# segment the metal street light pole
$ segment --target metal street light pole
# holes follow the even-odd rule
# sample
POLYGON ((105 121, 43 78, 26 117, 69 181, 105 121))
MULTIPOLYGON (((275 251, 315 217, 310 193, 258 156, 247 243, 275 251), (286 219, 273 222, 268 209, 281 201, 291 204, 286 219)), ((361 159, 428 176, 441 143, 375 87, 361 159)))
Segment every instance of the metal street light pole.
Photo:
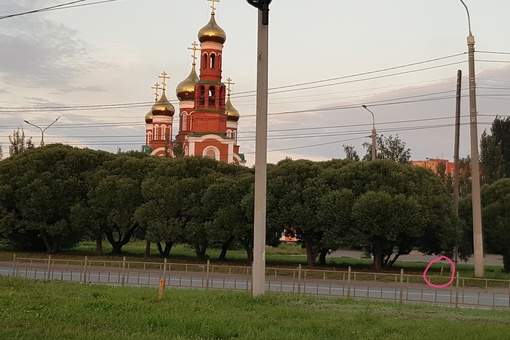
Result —
POLYGON ((267 186, 267 123, 268 101, 268 38, 269 16, 269 5, 272 0, 246 0, 259 10, 258 17, 258 37, 257 82, 256 135, 255 172, 254 213, 254 236, 253 257, 252 280, 252 292, 253 296, 258 296, 265 293, 265 256, 266 234, 266 208, 267 186))
POLYGON ((374 114, 366 105, 362 105, 362 107, 371 113, 373 119, 372 136, 372 161, 376 159, 376 137, 375 118, 374 114))
POLYGON ((480 180, 479 159, 477 121, 476 96, 475 69, 474 52, 475 39, 471 32, 470 17, 469 10, 463 0, 460 0, 467 12, 469 34, 467 38, 468 52, 469 78, 470 121, 471 161, 472 197, 473 231, 474 261, 474 273, 476 277, 484 277, 483 249, 483 237, 481 211, 480 180))
POLYGON ((28 120, 24 120, 25 123, 35 127, 39 129, 41 132, 41 140, 40 145, 41 147, 44 146, 44 133, 45 131, 59 120, 60 116, 59 116, 50 124, 44 128, 42 128, 39 126, 29 122, 28 120))

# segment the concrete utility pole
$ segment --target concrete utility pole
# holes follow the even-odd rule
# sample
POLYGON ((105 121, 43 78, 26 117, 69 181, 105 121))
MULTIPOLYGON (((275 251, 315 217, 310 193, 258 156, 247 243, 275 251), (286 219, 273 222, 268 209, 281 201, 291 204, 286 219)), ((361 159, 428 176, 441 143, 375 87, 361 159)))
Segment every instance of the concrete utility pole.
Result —
MULTIPOLYGON (((453 194, 454 212, 458 217, 459 195, 459 155, 460 133, 460 117, 461 95, 462 71, 458 70, 457 74, 456 97, 455 125, 454 155, 454 163, 453 186, 453 194)), ((456 266, 458 262, 458 245, 456 245, 454 251, 454 262, 456 266)))
POLYGON ((481 211, 480 180, 479 159, 477 121, 476 96, 475 69, 474 52, 475 39, 471 32, 470 17, 469 11, 463 0, 460 0, 467 12, 469 34, 467 38, 468 52, 469 76, 469 89, 470 111, 470 130, 471 152, 471 168, 472 190, 473 235, 474 257, 474 271, 475 277, 484 277, 483 244, 483 237, 481 211))
POLYGON ((257 82, 256 135, 255 171, 254 214, 254 241, 253 254, 254 258, 252 272, 252 290, 253 296, 258 296, 265 293, 265 256, 266 234, 266 207, 267 185, 267 124, 268 102, 268 50, 269 6, 271 0, 247 0, 247 2, 255 7, 259 10, 258 17, 258 37, 257 82))
POLYGON ((60 116, 59 116, 50 124, 44 128, 39 127, 39 126, 29 122, 28 120, 24 120, 25 123, 35 127, 39 129, 41 132, 41 139, 40 146, 43 147, 44 145, 44 133, 45 131, 59 120, 60 116))
POLYGON ((373 119, 372 136, 372 149, 371 147, 372 155, 372 161, 376 159, 376 137, 375 118, 374 114, 366 105, 362 105, 362 107, 371 113, 373 119))

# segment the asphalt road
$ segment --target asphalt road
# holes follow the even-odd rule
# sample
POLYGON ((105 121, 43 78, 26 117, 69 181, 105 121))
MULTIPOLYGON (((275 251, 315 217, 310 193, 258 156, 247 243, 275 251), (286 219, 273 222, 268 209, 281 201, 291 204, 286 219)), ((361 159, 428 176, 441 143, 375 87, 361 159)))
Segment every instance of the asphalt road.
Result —
MULTIPOLYGON (((400 256, 397 261, 430 262, 438 257, 434 255, 425 255, 420 253, 414 250, 411 254, 407 255, 400 256)), ((333 258, 347 257, 352 258, 359 259, 363 257, 364 253, 363 251, 351 250, 338 250, 329 255, 333 258)), ((486 254, 484 257, 484 265, 503 265, 502 255, 486 254)), ((466 263, 474 264, 474 260, 471 256, 466 263)))

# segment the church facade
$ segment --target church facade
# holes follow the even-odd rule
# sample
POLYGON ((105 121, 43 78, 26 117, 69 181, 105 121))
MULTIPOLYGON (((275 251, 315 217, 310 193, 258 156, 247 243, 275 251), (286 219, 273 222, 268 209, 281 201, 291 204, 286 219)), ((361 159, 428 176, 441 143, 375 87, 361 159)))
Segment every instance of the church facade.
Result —
POLYGON ((214 3, 218 0, 208 0, 213 2, 210 20, 198 33, 199 46, 195 41, 189 49, 193 51, 192 69, 188 77, 177 85, 176 94, 179 102, 178 106, 178 133, 173 140, 172 132, 176 110, 166 97, 166 83, 167 75, 164 71, 160 78, 162 79, 161 96, 159 96, 160 87, 158 83, 153 87, 156 91, 156 101, 145 117, 146 127, 146 143, 144 150, 154 156, 161 156, 174 157, 181 155, 186 156, 200 156, 213 158, 224 162, 245 165, 244 155, 239 152, 238 137, 238 122, 240 117, 239 113, 233 106, 230 98, 232 81, 229 77, 226 83, 222 82, 223 49, 226 38, 225 31, 216 23, 214 3), (199 75, 196 70, 197 59, 199 63, 199 75))

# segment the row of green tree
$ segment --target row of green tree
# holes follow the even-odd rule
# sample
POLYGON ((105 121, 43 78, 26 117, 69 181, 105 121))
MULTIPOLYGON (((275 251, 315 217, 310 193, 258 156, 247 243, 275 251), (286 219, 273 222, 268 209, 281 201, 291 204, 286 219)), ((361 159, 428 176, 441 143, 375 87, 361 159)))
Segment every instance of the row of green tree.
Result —
MULTIPOLYGON (((23 249, 44 249, 51 253, 70 247, 85 239, 96 239, 98 253, 102 251, 102 242, 105 237, 113 247, 113 253, 120 253, 123 246, 135 237, 157 243, 162 255, 168 256, 174 243, 188 243, 194 247, 197 257, 203 258, 211 245, 221 245, 223 258, 234 244, 245 248, 251 263, 253 242, 253 200, 254 170, 205 158, 188 157, 177 159, 148 157, 140 153, 116 154, 61 145, 51 145, 43 148, 31 149, 0 162, 0 229, 3 237, 16 247, 23 249)), ((306 251, 309 264, 324 263, 327 254, 339 247, 349 246, 362 247, 373 253, 375 268, 390 265, 400 256, 415 248, 427 253, 438 253, 452 249, 459 238, 458 221, 453 213, 450 197, 438 176, 428 170, 387 160, 368 162, 337 160, 322 162, 284 160, 268 168, 268 244, 274 244, 285 228, 293 228, 306 251)))
MULTIPOLYGON (((10 157, 0 163, 0 236, 17 248, 53 252, 68 248, 85 239, 96 240, 98 254, 102 252, 102 241, 106 238, 112 246, 114 253, 121 253, 122 247, 134 238, 155 242, 162 256, 168 256, 175 242, 192 244, 198 257, 203 258, 211 245, 222 247, 220 258, 225 258, 228 249, 234 246, 243 246, 251 263, 253 231, 253 170, 204 158, 169 159, 148 157, 140 153, 117 154, 58 145, 35 149, 24 142, 24 135, 18 132, 11 140, 10 157)), ((352 147, 344 147, 347 159, 319 162, 286 160, 268 167, 268 244, 275 245, 281 232, 291 227, 306 250, 309 264, 324 263, 327 254, 339 247, 358 247, 374 254, 374 267, 390 266, 402 255, 416 249, 429 254, 450 253, 456 244, 464 257, 472 254, 472 231, 469 189, 469 159, 461 161, 461 187, 460 218, 455 217, 451 204, 451 176, 439 168, 439 177, 428 170, 409 166, 410 150, 397 138, 379 136, 377 140, 378 159, 391 159, 362 163, 352 147)), ((505 270, 510 271, 510 243, 507 239, 510 222, 506 205, 510 197, 510 182, 501 177, 507 177, 510 158, 505 156, 510 142, 510 119, 496 118, 490 135, 484 132, 481 140, 482 178, 485 184, 482 189, 484 238, 487 251, 503 255, 505 270)), ((372 145, 366 145, 368 156, 372 145)))

